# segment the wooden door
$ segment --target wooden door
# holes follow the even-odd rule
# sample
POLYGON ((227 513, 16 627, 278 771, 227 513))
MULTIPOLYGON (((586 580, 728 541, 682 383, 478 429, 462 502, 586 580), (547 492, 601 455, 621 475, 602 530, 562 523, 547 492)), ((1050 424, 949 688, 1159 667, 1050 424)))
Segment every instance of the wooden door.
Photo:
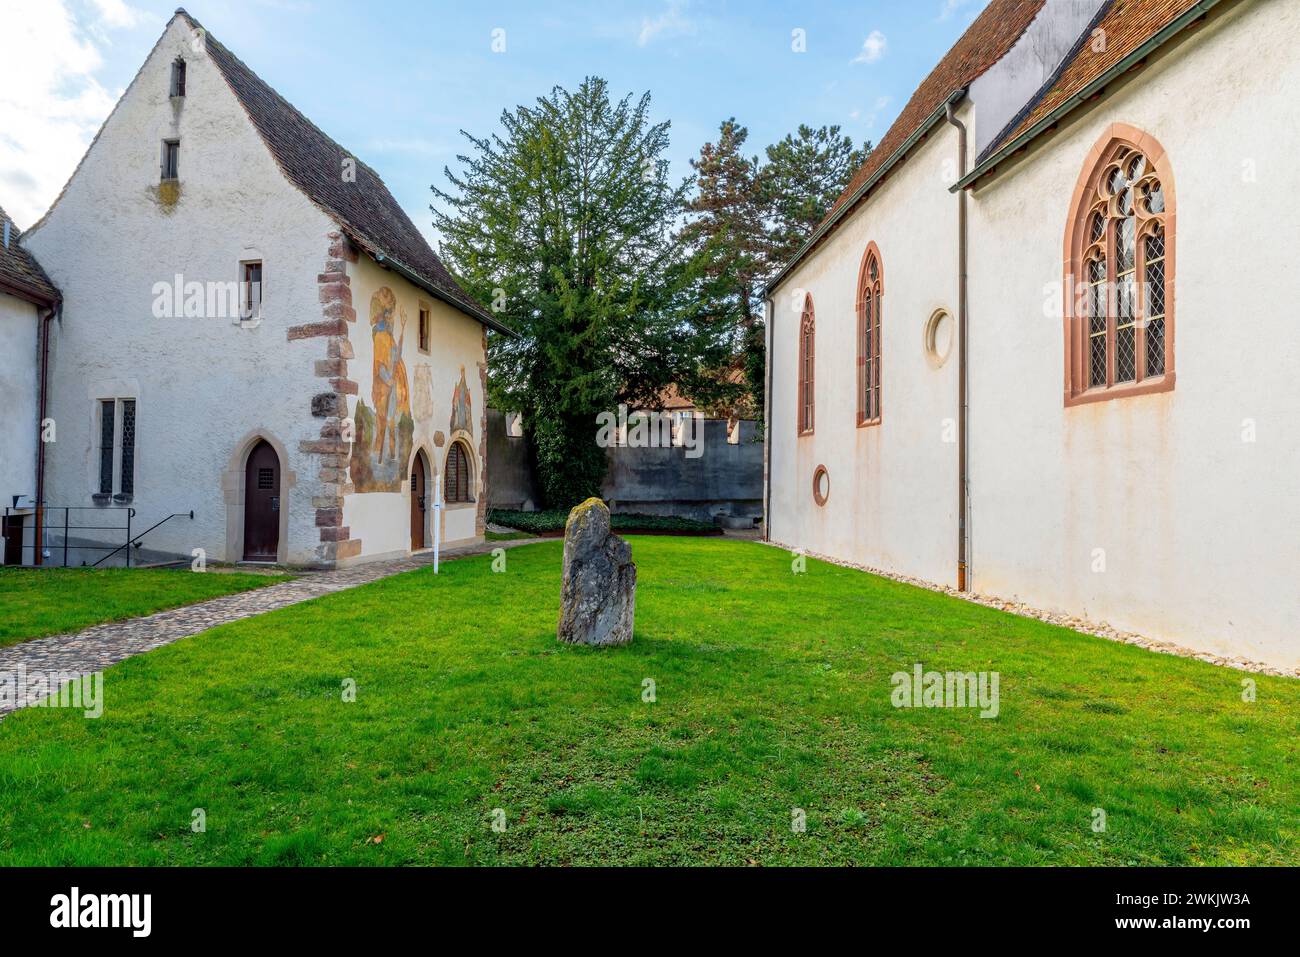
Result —
POLYGON ((418 550, 425 547, 425 517, 427 493, 427 478, 422 455, 417 453, 413 462, 410 480, 411 524, 411 550, 418 550))
POLYGON ((244 504, 245 513, 244 536, 244 561, 277 561, 280 518, 280 464, 275 450, 265 441, 260 441, 249 455, 246 468, 244 504))
POLYGON ((4 565, 22 565, 22 549, 24 533, 25 516, 21 515, 3 517, 4 559, 4 565))

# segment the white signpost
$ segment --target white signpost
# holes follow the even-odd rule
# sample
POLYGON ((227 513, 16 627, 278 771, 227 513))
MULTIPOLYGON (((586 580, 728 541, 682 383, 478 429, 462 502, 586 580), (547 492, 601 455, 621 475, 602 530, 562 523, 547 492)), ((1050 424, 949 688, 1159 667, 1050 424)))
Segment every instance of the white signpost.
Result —
POLYGON ((435 483, 433 499, 433 528, 434 574, 438 573, 439 565, 441 530, 441 515, 443 507, 442 494, 442 475, 438 473, 435 477, 435 483))

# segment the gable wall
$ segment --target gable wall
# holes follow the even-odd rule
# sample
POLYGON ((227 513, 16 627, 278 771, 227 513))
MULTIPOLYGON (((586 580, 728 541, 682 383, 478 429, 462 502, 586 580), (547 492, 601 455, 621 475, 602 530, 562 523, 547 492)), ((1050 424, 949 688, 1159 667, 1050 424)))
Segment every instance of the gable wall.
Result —
POLYGON ((974 589, 1084 616, 1157 639, 1294 668, 1300 665, 1300 613, 1294 576, 1300 563, 1300 436, 1294 426, 1300 403, 1300 343, 1291 309, 1292 261, 1300 239, 1294 208, 1300 189, 1300 111, 1293 92, 1300 84, 1300 9, 1289 4, 1250 3, 1212 20, 1189 42, 1157 61, 977 194, 971 204, 971 461, 974 589), (1063 408, 1063 335, 1060 317, 1062 244, 1073 189, 1093 144, 1117 121, 1152 134, 1166 150, 1176 188, 1176 387, 1170 392, 1063 408), (1093 572, 1094 549, 1105 549, 1105 572, 1093 572), (1256 442, 1241 438, 1247 419, 1255 422, 1256 442))
MULTIPOLYGON (((319 493, 317 457, 299 450, 300 441, 315 438, 320 424, 310 416, 310 398, 320 388, 313 362, 324 355, 320 339, 287 340, 287 328, 322 318, 317 278, 327 258, 333 223, 285 180, 214 65, 192 48, 189 31, 175 19, 116 108, 55 207, 23 239, 64 293, 64 311, 52 341, 50 409, 58 424, 58 442, 50 448, 47 500, 53 505, 91 506, 98 483, 97 398, 117 396, 137 398, 136 528, 175 512, 195 511, 195 520, 174 520, 148 537, 147 546, 183 554, 202 546, 210 559, 239 559, 228 551, 228 510, 241 507, 230 485, 232 462, 258 434, 267 434, 285 450, 287 537, 281 536, 284 559, 305 563, 317 558, 318 535, 312 521, 313 500, 319 493), (229 318, 154 318, 155 283, 171 284, 177 272, 187 281, 238 281, 240 260, 261 258, 265 272, 263 321, 255 328, 241 328, 229 318), (180 200, 169 212, 157 197, 161 140, 178 134, 181 141, 180 200), (188 60, 187 96, 175 104, 169 99, 169 65, 178 54, 188 60)), ((85 511, 86 525, 103 512, 85 511)))
POLYGON ((970 140, 974 155, 982 151, 1052 75, 1096 14, 1104 0, 1050 0, 1006 55, 972 83, 969 92, 970 99, 978 106, 970 140))

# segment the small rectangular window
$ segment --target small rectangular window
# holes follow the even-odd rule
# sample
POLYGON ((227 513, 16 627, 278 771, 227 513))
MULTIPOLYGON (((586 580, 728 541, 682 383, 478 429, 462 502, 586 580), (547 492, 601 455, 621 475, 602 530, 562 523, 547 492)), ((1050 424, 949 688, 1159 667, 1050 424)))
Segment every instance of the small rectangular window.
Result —
POLYGON ((428 309, 421 308, 419 311, 419 320, 418 333, 419 349, 424 352, 429 352, 430 348, 430 315, 428 309))
POLYGON ((170 96, 175 97, 183 97, 187 94, 185 93, 186 73, 186 62, 182 59, 178 59, 172 63, 170 91, 170 96))
POLYGON ((99 399, 100 420, 98 496, 112 496, 115 491, 115 476, 117 498, 129 500, 134 494, 135 455, 136 445, 136 399, 99 399))
POLYGON ((99 494, 111 495, 113 491, 113 476, 116 400, 101 400, 100 472, 99 479, 99 494))
POLYGON ((262 263, 258 261, 243 263, 242 294, 243 318, 260 318, 262 302, 262 263))
POLYGON ((166 140, 163 144, 162 169, 162 180, 173 180, 178 179, 179 165, 179 140, 166 140))

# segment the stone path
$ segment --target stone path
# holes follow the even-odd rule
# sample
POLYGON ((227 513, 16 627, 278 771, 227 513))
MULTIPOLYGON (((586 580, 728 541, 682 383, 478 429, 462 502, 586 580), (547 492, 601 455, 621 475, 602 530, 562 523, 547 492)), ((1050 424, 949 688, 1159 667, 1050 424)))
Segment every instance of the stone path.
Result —
MULTIPOLYGON (((0 676, 24 671, 29 675, 35 672, 68 676, 92 674, 134 655, 138 655, 221 624, 247 618, 433 564, 433 553, 429 551, 398 559, 367 563, 336 571, 306 572, 290 581, 163 611, 144 617, 102 624, 78 632, 33 639, 0 649, 0 676)), ((491 542, 441 551, 442 562, 536 542, 542 539, 517 539, 491 542)), ((24 705, 9 698, 0 698, 0 717, 24 705)))

